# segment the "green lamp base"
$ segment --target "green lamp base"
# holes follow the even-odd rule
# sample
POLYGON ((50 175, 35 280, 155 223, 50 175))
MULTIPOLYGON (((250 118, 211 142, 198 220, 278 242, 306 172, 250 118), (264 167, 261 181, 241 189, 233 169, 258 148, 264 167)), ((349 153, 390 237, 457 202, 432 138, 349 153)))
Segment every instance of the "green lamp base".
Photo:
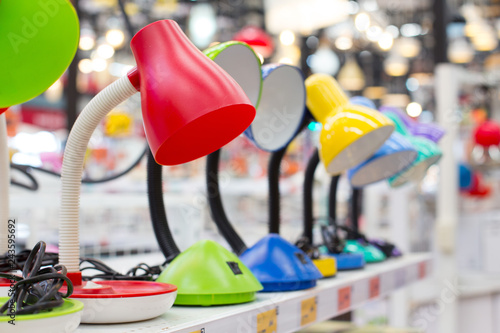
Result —
POLYGON ((222 305, 237 304, 250 302, 256 299, 256 292, 249 292, 247 293, 224 294, 198 295, 190 295, 188 294, 178 295, 174 304, 177 305, 183 305, 187 306, 198 305, 203 306, 222 305))
POLYGON ((247 267, 241 262, 237 256, 215 242, 207 240, 198 242, 182 253, 170 263, 166 270, 160 275, 157 281, 173 284, 179 287, 175 305, 204 306, 238 304, 253 301, 257 292, 264 288, 247 267))
POLYGON ((363 244, 356 240, 347 240, 344 249, 344 253, 354 253, 363 254, 366 263, 373 263, 380 262, 386 260, 386 257, 382 251, 370 244, 363 244))
MULTIPOLYGON (((82 311, 84 307, 83 303, 77 300, 71 299, 65 299, 63 305, 49 310, 44 310, 40 313, 34 314, 15 315, 9 316, 8 313, 4 316, 0 316, 0 332, 24 333, 29 332, 45 333, 62 332, 66 332, 68 333, 76 331, 81 321, 82 311)), ((7 297, 0 297, 0 306, 5 303, 10 299, 7 297)))

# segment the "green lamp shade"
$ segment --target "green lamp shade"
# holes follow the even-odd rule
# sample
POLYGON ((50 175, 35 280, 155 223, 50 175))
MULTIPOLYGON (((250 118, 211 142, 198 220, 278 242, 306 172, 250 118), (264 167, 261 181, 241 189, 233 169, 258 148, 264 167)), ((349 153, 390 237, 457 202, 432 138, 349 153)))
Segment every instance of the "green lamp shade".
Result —
POLYGON ((421 137, 407 137, 408 141, 414 146, 418 153, 416 160, 412 163, 410 167, 390 178, 389 179, 389 183, 391 187, 399 187, 411 181, 418 182, 424 178, 429 167, 438 162, 442 155, 442 153, 438 145, 428 139, 421 137))
POLYGON ((263 77, 262 77, 260 60, 249 45, 245 43, 236 41, 227 41, 229 42, 220 43, 205 50, 202 52, 206 55, 221 67, 239 84, 250 100, 252 104, 256 107, 258 106, 261 94, 263 77))
POLYGON ((416 159, 409 167, 392 177, 388 180, 391 187, 398 187, 404 185, 410 181, 417 182, 421 181, 424 177, 429 167, 438 162, 442 155, 442 152, 436 143, 426 138, 414 136, 410 133, 407 127, 397 114, 391 111, 386 110, 383 114, 394 122, 396 132, 404 136, 413 146, 417 150, 418 154, 416 159))
POLYGON ((360 242, 357 240, 346 240, 345 247, 343 251, 346 253, 361 254, 363 255, 366 263, 372 263, 384 261, 386 257, 382 251, 374 246, 368 243, 365 244, 360 242))
POLYGON ((156 281, 173 284, 179 287, 175 305, 198 305, 205 306, 243 303, 253 301, 257 292, 264 288, 261 284, 247 267, 232 253, 214 241, 207 240, 196 243, 176 257, 156 281))
POLYGON ((72 60, 76 52, 79 39, 79 24, 76 11, 68 0, 0 0, 0 71, 2 78, 0 82, 0 108, 22 103, 42 93, 56 81, 64 72, 72 60))

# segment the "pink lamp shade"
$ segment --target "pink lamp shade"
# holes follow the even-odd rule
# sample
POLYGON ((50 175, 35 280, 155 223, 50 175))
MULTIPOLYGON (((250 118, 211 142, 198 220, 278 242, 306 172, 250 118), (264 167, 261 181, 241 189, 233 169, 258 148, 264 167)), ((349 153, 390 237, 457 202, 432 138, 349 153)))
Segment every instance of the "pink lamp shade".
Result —
POLYGON ((233 40, 244 42, 251 46, 255 52, 260 53, 263 57, 267 58, 273 53, 274 49, 274 43, 272 37, 267 34, 264 30, 258 27, 254 26, 247 26, 234 35, 233 40))
POLYGON ((230 142, 244 131, 255 117, 255 108, 236 81, 214 62, 196 48, 186 37, 175 21, 163 20, 151 24, 139 31, 133 38, 131 42, 132 51, 136 59, 140 82, 142 110, 146 135, 149 145, 157 163, 163 165, 173 165, 185 163, 211 153, 230 142))
POLYGON ((475 128, 473 135, 475 143, 479 145, 484 147, 497 146, 500 144, 500 125, 490 120, 487 120, 475 128))

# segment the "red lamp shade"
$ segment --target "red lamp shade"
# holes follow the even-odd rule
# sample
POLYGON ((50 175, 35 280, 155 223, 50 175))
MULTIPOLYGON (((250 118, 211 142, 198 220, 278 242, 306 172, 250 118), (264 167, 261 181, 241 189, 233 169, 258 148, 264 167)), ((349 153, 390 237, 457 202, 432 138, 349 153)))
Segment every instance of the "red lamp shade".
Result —
POLYGON ((482 198, 489 196, 491 193, 492 189, 489 185, 485 184, 485 183, 482 177, 479 173, 474 173, 472 177, 472 183, 470 187, 466 192, 469 196, 472 196, 482 198))
MULTIPOLYGON (((255 116, 255 109, 241 88, 232 77, 195 47, 184 34, 175 21, 164 20, 150 24, 138 32, 131 41, 131 48, 136 60, 140 81, 141 103, 146 136, 153 154, 157 163, 164 165, 173 165, 185 163, 211 153, 225 145, 242 133, 251 123, 255 116)), ((134 78, 130 81, 135 85, 134 78)))
POLYGON ((233 40, 244 42, 251 46, 254 50, 254 51, 259 53, 266 58, 270 56, 274 50, 274 43, 272 37, 267 34, 264 30, 255 26, 247 26, 234 35, 233 40))
POLYGON ((474 133, 474 137, 475 143, 484 147, 497 146, 500 144, 500 127, 497 123, 490 120, 487 120, 481 124, 475 129, 474 133))
POLYGON ((8 108, 0 108, 0 115, 4 113, 6 111, 7 111, 8 108))

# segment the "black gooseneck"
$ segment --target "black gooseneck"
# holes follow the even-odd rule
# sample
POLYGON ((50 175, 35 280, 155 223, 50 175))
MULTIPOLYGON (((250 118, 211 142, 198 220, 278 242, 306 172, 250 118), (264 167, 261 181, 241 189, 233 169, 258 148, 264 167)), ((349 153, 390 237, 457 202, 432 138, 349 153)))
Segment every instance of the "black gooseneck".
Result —
POLYGON ((161 250, 165 257, 167 262, 173 261, 172 260, 181 253, 175 242, 168 224, 163 197, 162 180, 162 165, 157 164, 151 152, 149 151, 147 165, 147 178, 148 196, 150 213, 154 232, 161 250))

